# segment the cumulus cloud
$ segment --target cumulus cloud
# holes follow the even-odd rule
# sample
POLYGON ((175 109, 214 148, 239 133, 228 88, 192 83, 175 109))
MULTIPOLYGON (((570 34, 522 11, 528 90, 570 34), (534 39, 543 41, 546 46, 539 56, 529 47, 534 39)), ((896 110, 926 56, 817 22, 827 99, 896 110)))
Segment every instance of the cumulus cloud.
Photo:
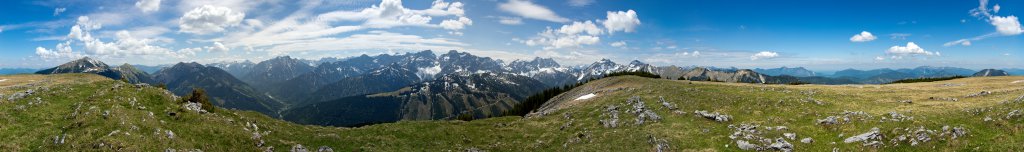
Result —
POLYGON ((92 31, 98 30, 102 28, 102 24, 97 23, 86 16, 82 16, 77 19, 76 25, 72 26, 69 33, 66 37, 64 42, 57 44, 56 49, 52 50, 40 47, 36 47, 36 55, 45 60, 56 59, 77 58, 83 56, 114 57, 156 56, 165 57, 177 57, 181 59, 184 55, 166 48, 151 44, 156 41, 155 39, 143 38, 137 38, 132 36, 131 32, 124 30, 120 30, 115 33, 112 42, 105 42, 99 38, 93 36, 92 31), (76 52, 72 50, 72 44, 81 44, 82 52, 76 52))
POLYGON ((944 46, 951 46, 958 45, 969 46, 972 41, 978 41, 987 38, 999 36, 1008 36, 1019 35, 1023 33, 1022 27, 1017 17, 1012 15, 1008 16, 998 16, 993 13, 998 13, 1001 8, 998 4, 991 9, 987 8, 988 4, 988 0, 979 0, 979 6, 969 11, 971 15, 980 19, 981 20, 986 20, 997 29, 995 32, 970 38, 961 39, 945 43, 944 46))
POLYGON ((53 16, 57 16, 61 13, 66 11, 66 8, 55 8, 53 14, 53 16))
POLYGON ((775 58, 778 57, 778 53, 777 52, 767 51, 762 51, 750 56, 751 61, 752 60, 767 59, 775 58))
POLYGON ((634 32, 636 27, 641 22, 637 19, 636 12, 632 10, 625 11, 608 12, 607 19, 596 21, 603 24, 603 29, 594 22, 589 20, 581 22, 577 21, 564 25, 557 29, 553 29, 549 26, 545 31, 538 33, 535 37, 525 40, 517 40, 529 46, 543 46, 543 49, 547 50, 574 47, 579 47, 585 45, 591 45, 600 42, 600 35, 604 35, 606 32, 610 34, 617 31, 630 32, 634 32))
POLYGON ((229 8, 207 5, 196 8, 184 14, 179 21, 180 25, 179 26, 181 32, 204 35, 224 31, 226 27, 236 26, 245 18, 245 13, 241 12, 236 12, 229 8))
POLYGON ((225 52, 229 51, 229 48, 228 48, 220 42, 214 42, 212 46, 209 46, 205 49, 210 52, 225 52))
POLYGON ((871 33, 867 31, 862 31, 862 32, 858 34, 851 37, 850 40, 852 42, 866 42, 874 40, 878 38, 871 33))
POLYGON ((595 2, 595 0, 569 0, 568 2, 570 6, 579 7, 581 7, 589 5, 595 2))
POLYGON ((587 21, 583 22, 573 22, 572 24, 564 25, 558 29, 551 29, 549 26, 544 32, 538 33, 538 36, 521 42, 529 46, 543 46, 544 50, 557 49, 571 47, 578 47, 582 45, 590 45, 598 43, 600 40, 599 35, 603 34, 603 30, 599 28, 591 21, 587 21))
POLYGON ((556 22, 568 22, 571 20, 558 15, 551 10, 543 6, 538 5, 526 0, 509 0, 508 2, 499 4, 498 8, 503 11, 526 18, 556 22))
POLYGON ((607 29, 609 33, 613 33, 616 31, 623 31, 629 33, 634 32, 636 27, 641 24, 641 23, 637 16, 636 12, 632 10, 629 10, 624 12, 622 11, 611 12, 611 11, 607 12, 607 19, 602 22, 603 26, 607 29))
POLYGON ((37 56, 45 60, 58 59, 62 59, 79 58, 83 56, 81 53, 74 52, 70 46, 70 42, 57 43, 56 50, 52 50, 41 47, 37 47, 35 52, 37 56))
POLYGON ((445 29, 452 30, 460 30, 464 28, 466 26, 471 25, 473 24, 472 20, 469 19, 465 17, 459 17, 459 19, 457 20, 446 20, 440 23, 440 26, 445 29))
POLYGON ((622 41, 616 41, 618 42, 614 42, 610 43, 610 46, 617 47, 624 47, 628 44, 626 42, 622 41))
POLYGON ((909 42, 904 46, 893 46, 889 48, 885 53, 891 55, 895 56, 894 59, 899 59, 905 56, 926 55, 924 56, 941 55, 937 52, 935 52, 927 51, 920 47, 913 42, 909 42))
POLYGON ((157 11, 161 8, 160 7, 161 0, 140 0, 135 3, 135 6, 140 9, 143 13, 148 13, 157 11))
POLYGON ((499 23, 507 25, 518 25, 523 24, 522 19, 518 17, 499 17, 499 23))
POLYGON ((1022 30, 1021 24, 1016 16, 1009 16, 1004 17, 998 16, 992 16, 990 19, 990 23, 994 26, 996 27, 996 31, 1001 34, 1009 36, 1010 35, 1018 35, 1022 33, 1024 33, 1024 30, 1022 30))

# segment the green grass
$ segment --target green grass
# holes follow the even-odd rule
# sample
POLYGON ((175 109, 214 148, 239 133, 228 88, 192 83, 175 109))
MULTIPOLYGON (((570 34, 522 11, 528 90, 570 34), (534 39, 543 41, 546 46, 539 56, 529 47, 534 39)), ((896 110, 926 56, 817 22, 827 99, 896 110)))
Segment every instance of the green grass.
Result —
MULTIPOLYGON (((55 80, 45 90, 24 99, 0 102, 0 149, 12 151, 161 151, 165 149, 201 149, 205 151, 258 151, 251 127, 246 127, 247 122, 258 126, 267 147, 273 146, 275 151, 287 151, 296 143, 311 149, 326 145, 338 151, 460 151, 471 148, 493 151, 651 151, 655 146, 647 141, 650 136, 667 139, 673 151, 737 151, 735 142, 727 137, 734 131, 728 125, 755 124, 766 126, 787 126, 789 131, 766 131, 762 136, 776 138, 787 132, 797 133, 798 139, 811 136, 816 142, 809 144, 790 139, 797 151, 831 151, 834 147, 845 151, 1014 151, 1024 150, 1024 118, 1006 119, 984 122, 983 117, 1002 118, 1011 110, 1024 110, 1024 102, 1004 102, 1024 95, 1024 84, 1010 82, 1024 77, 995 77, 958 79, 940 82, 884 85, 769 85, 682 81, 625 76, 596 80, 616 83, 605 86, 583 85, 572 91, 588 91, 606 90, 595 97, 542 116, 527 118, 514 116, 465 121, 405 121, 352 128, 343 128, 299 125, 271 118, 255 112, 220 109, 215 113, 201 114, 182 110, 176 99, 157 87, 136 88, 123 82, 110 80, 70 81, 82 75, 56 75, 44 77, 55 80), (634 115, 620 113, 620 127, 607 129, 599 124, 605 105, 625 106, 626 98, 640 96, 647 106, 663 118, 660 122, 633 125, 634 115), (897 128, 916 128, 939 129, 945 125, 966 127, 970 133, 966 138, 941 140, 935 136, 933 141, 912 147, 905 143, 896 146, 888 141, 900 133, 891 131, 897 128), (874 127, 880 127, 885 137, 885 146, 880 149, 867 148, 858 143, 846 144, 841 141, 847 137, 865 132, 874 127), (816 120, 845 111, 865 111, 875 118, 834 126, 818 126, 816 120), (727 122, 716 122, 694 116, 694 110, 705 110, 732 115, 734 120, 727 122), (914 117, 913 121, 895 122, 879 122, 879 118, 891 110, 914 117), (676 105, 687 114, 675 115, 658 102, 659 96, 676 105), (957 102, 926 100, 932 96, 962 98, 957 102), (969 98, 964 96, 983 90, 993 91, 990 95, 969 98), (53 144, 53 137, 67 133, 65 144, 53 144), (173 130, 176 138, 168 139, 164 133, 154 133, 158 130, 173 130), (942 83, 966 83, 962 86, 942 87, 942 83), (37 97, 44 102, 40 104, 27 105, 37 97), (808 97, 824 103, 805 102, 808 97), (118 134, 106 136, 114 130, 121 130, 118 134), (568 142, 582 136, 581 142, 568 142), (176 116, 169 116, 167 112, 177 112, 176 116), (109 111, 109 115, 104 118, 103 111, 109 111), (898 101, 913 100, 910 104, 898 101), (967 111, 985 109, 977 113, 967 111), (126 87, 110 89, 118 85, 126 87)), ((35 75, 22 76, 0 76, 0 79, 13 79, 0 86, 0 93, 6 94, 34 87, 23 87, 25 82, 12 77, 39 77, 35 75)))

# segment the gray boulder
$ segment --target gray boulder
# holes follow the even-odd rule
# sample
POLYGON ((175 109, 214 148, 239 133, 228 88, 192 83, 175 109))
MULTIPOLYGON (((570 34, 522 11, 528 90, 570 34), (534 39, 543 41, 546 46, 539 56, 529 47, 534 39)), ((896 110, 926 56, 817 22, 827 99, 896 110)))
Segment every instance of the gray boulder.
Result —
POLYGON ((296 144, 296 145, 292 147, 290 151, 293 152, 308 152, 308 150, 300 144, 296 144))
POLYGON ((876 127, 871 129, 871 131, 858 135, 850 137, 844 140, 845 143, 862 142, 868 142, 872 140, 880 140, 882 136, 880 133, 880 129, 876 127))
POLYGON ((321 146, 318 148, 318 152, 334 152, 333 149, 327 146, 321 146))

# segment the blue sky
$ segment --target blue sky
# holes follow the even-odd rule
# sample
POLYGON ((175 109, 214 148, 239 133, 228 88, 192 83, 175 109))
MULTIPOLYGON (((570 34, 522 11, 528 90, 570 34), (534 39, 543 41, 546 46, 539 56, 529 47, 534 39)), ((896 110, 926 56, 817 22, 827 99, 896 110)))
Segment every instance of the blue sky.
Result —
POLYGON ((431 49, 442 53, 452 49, 505 60, 528 59, 536 56, 553 58, 566 65, 588 64, 605 57, 621 63, 638 60, 658 65, 691 65, 746 68, 801 67, 825 71, 852 68, 901 68, 921 66, 955 66, 975 69, 988 68, 1024 68, 1022 32, 1019 19, 1024 2, 1003 0, 981 1, 964 0, 916 1, 875 0, 859 1, 823 1, 801 0, 773 1, 756 0, 716 1, 681 0, 673 1, 612 1, 590 0, 550 1, 504 0, 461 1, 455 0, 430 1, 360 0, 347 1, 229 0, 214 1, 198 0, 117 0, 105 1, 73 0, 43 1, 5 1, 0 10, 0 68, 23 67, 35 68, 53 66, 85 55, 113 64, 127 63, 152 65, 191 61, 204 63, 245 60, 259 61, 282 55, 311 59, 326 57, 345 57, 363 54, 399 53, 431 49))

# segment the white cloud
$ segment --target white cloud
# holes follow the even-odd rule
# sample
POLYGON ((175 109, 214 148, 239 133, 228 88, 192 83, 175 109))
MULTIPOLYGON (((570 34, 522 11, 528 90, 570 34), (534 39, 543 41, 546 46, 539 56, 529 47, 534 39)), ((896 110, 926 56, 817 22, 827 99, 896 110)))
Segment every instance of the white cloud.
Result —
POLYGON ((457 20, 446 20, 440 23, 440 26, 445 29, 452 30, 460 30, 464 28, 464 27, 468 25, 472 25, 474 23, 469 18, 463 17, 459 17, 459 19, 457 20))
POLYGON ((500 10, 520 16, 526 18, 542 20, 554 22, 566 22, 570 21, 569 19, 559 16, 551 10, 543 6, 538 5, 526 0, 509 0, 508 2, 499 4, 498 7, 500 10))
POLYGON ((499 17, 499 23, 509 25, 518 25, 523 24, 522 19, 518 17, 499 17))
POLYGON ((53 14, 53 16, 57 16, 61 13, 66 11, 66 8, 55 8, 53 14))
POLYGON ((1018 35, 1022 33, 1024 33, 1024 30, 1022 30, 1021 24, 1016 16, 1009 16, 1004 17, 998 16, 992 16, 990 19, 990 23, 994 26, 996 27, 996 31, 1001 34, 1004 35, 1018 35))
POLYGON ((629 10, 625 12, 609 12, 606 20, 602 21, 605 28, 603 29, 597 26, 594 22, 589 20, 582 22, 576 21, 570 24, 564 25, 557 29, 553 29, 549 27, 544 31, 536 35, 538 36, 525 40, 518 41, 529 46, 543 46, 543 50, 559 49, 573 47, 579 47, 585 45, 590 45, 598 43, 601 38, 597 36, 604 35, 606 30, 609 34, 616 31, 634 32, 636 27, 641 22, 637 19, 635 11, 629 10))
POLYGON ((124 58, 129 57, 154 56, 184 58, 183 54, 180 54, 169 49, 150 44, 158 40, 146 38, 140 39, 132 36, 131 32, 124 30, 117 31, 114 35, 114 42, 106 42, 92 35, 92 31, 98 30, 102 28, 102 24, 97 23, 86 16, 80 16, 75 25, 71 29, 64 42, 57 44, 55 51, 40 47, 36 48, 36 55, 45 60, 56 59, 77 58, 83 56, 112 57, 124 58), (74 52, 72 49, 72 44, 80 44, 85 52, 74 52))
POLYGON ((850 40, 852 42, 866 42, 875 40, 877 37, 867 31, 862 31, 862 32, 858 34, 851 37, 850 40))
POLYGON ((140 0, 135 3, 135 6, 140 9, 143 13, 148 13, 152 12, 159 11, 160 7, 161 0, 140 0))
POLYGON ((613 33, 616 31, 623 31, 629 33, 634 32, 636 27, 641 24, 641 23, 637 16, 636 12, 632 10, 629 10, 625 12, 622 11, 612 12, 611 11, 607 12, 607 19, 603 21, 603 26, 607 29, 609 33, 613 33))
POLYGON ((245 18, 245 13, 241 12, 236 12, 226 7, 222 7, 207 5, 196 8, 184 14, 180 19, 180 23, 179 27, 181 32, 204 35, 224 31, 226 27, 236 26, 245 18))
POLYGON ((885 60, 885 58, 881 56, 877 56, 873 59, 877 61, 881 61, 885 60))
MULTIPOLYGON (((1007 36, 1020 35, 1024 32, 1018 19, 1016 16, 997 16, 992 14, 997 12, 1001 9, 997 3, 991 10, 987 8, 988 0, 979 0, 979 7, 969 11, 971 15, 987 21, 996 28, 996 32, 970 38, 961 39, 945 43, 944 46, 949 46, 960 45, 967 46, 971 45, 972 41, 979 41, 988 38, 999 36, 1007 36)), ((965 20, 960 21, 965 23, 965 20)))
POLYGON ((41 47, 36 47, 36 55, 45 60, 58 59, 68 59, 79 58, 83 56, 81 53, 74 52, 70 46, 70 41, 61 43, 57 43, 56 50, 52 50, 41 47))
POLYGON ((933 52, 927 51, 924 49, 920 47, 913 42, 908 42, 906 46, 893 46, 889 48, 886 52, 886 54, 895 55, 893 56, 898 56, 900 57, 895 59, 898 59, 904 57, 902 56, 923 55, 929 56, 934 55, 941 55, 937 52, 933 52))
POLYGON ((751 61, 752 60, 767 59, 775 58, 778 57, 778 53, 777 52, 767 51, 762 51, 750 56, 751 61))
POLYGON ((595 2, 595 0, 569 0, 568 2, 570 6, 579 7, 581 7, 589 5, 595 2))
POLYGON ((310 40, 284 44, 274 46, 268 49, 270 52, 280 53, 294 51, 327 51, 350 50, 443 50, 459 50, 464 46, 468 45, 454 40, 442 38, 425 38, 415 35, 408 35, 383 31, 371 31, 365 34, 354 34, 350 36, 342 38, 335 38, 331 37, 325 38, 319 38, 310 40))
POLYGON ((988 1, 989 0, 979 0, 979 7, 971 10, 969 11, 972 16, 979 17, 987 17, 991 16, 990 11, 987 7, 988 1))
POLYGON ((943 46, 952 46, 957 45, 968 46, 972 45, 972 44, 971 40, 967 39, 962 39, 954 41, 945 43, 943 46))
POLYGON ((538 36, 521 42, 529 46, 543 46, 544 50, 557 49, 571 47, 578 47, 584 45, 590 45, 598 43, 600 39, 597 35, 603 34, 603 31, 599 28, 591 21, 587 21, 583 22, 574 22, 568 25, 564 25, 560 28, 556 30, 549 27, 543 32, 537 34, 538 36))
POLYGON ((282 48, 296 48, 294 47, 276 47, 276 45, 283 45, 297 43, 307 43, 313 41, 320 41, 324 38, 348 32, 371 29, 384 29, 409 26, 414 27, 439 28, 450 30, 449 34, 460 35, 458 31, 472 24, 472 19, 465 17, 464 5, 460 2, 446 2, 439 0, 433 2, 429 9, 417 10, 405 8, 400 0, 386 0, 378 4, 359 10, 350 11, 350 10, 333 11, 320 14, 310 12, 321 3, 311 3, 288 16, 267 26, 263 26, 261 22, 254 22, 256 26, 252 26, 250 31, 229 34, 223 43, 230 47, 274 47, 279 49, 260 49, 265 50, 283 51, 282 48), (431 23, 434 17, 455 17, 436 24, 431 23))
POLYGON ((610 43, 610 46, 617 47, 624 47, 628 44, 626 42, 622 41, 616 41, 618 42, 614 42, 610 43))
POLYGON ((228 48, 220 42, 214 42, 212 46, 210 46, 206 47, 207 51, 212 52, 225 52, 229 51, 229 48, 228 48))
POLYGON ((595 24, 591 21, 587 21, 583 22, 574 22, 571 24, 567 25, 563 25, 558 31, 559 33, 567 35, 575 35, 585 33, 591 35, 598 35, 603 34, 603 31, 595 24))

